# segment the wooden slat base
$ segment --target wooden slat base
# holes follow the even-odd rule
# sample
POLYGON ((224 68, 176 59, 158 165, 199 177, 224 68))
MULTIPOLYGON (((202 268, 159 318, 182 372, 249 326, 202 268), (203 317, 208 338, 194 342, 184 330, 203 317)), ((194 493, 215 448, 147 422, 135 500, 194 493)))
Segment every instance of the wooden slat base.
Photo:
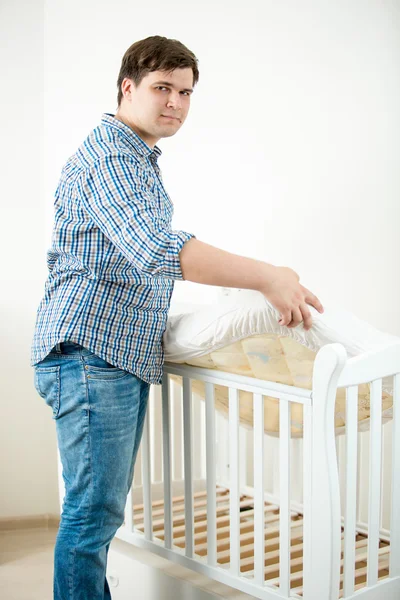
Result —
MULTIPOLYGON (((265 581, 277 587, 279 586, 279 506, 265 502, 265 581)), ((240 570, 242 575, 251 576, 254 569, 254 509, 253 498, 245 493, 240 495, 240 570)), ((290 589, 299 595, 303 596, 303 519, 301 514, 292 511, 291 519, 290 566, 290 589)), ((229 524, 229 489, 217 485, 216 492, 217 564, 228 566, 230 561, 229 524)), ((203 560, 207 555, 207 531, 206 492, 194 493, 194 553, 203 560)), ((355 591, 366 586, 367 570, 367 549, 368 537, 357 533, 355 541, 356 554, 355 573, 355 591)), ((172 499, 173 529, 173 545, 181 548, 185 548, 184 496, 177 496, 172 499)), ((153 527, 153 538, 164 539, 163 501, 158 500, 152 503, 153 527)), ((381 540, 379 547, 379 569, 378 580, 389 576, 390 544, 381 540)), ((143 504, 133 505, 133 517, 135 530, 144 532, 144 523, 143 504)), ((343 597, 343 559, 344 535, 342 529, 342 541, 340 591, 339 599, 343 597)))

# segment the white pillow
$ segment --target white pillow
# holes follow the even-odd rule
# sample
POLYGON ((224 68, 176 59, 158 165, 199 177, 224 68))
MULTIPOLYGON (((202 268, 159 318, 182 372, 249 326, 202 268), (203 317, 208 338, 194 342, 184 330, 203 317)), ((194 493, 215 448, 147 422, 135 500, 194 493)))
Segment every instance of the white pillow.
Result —
POLYGON ((238 290, 236 294, 225 298, 217 305, 193 305, 192 310, 188 304, 182 312, 172 309, 169 316, 163 340, 166 361, 180 363, 192 358, 201 356, 239 340, 254 335, 265 333, 271 333, 292 338, 308 348, 316 352, 323 346, 330 343, 339 342, 345 347, 349 358, 377 348, 399 342, 400 338, 380 331, 349 312, 324 306, 324 313, 320 313, 310 305, 309 309, 313 320, 312 328, 306 331, 302 324, 294 328, 278 325, 280 315, 262 293, 251 290, 238 290))

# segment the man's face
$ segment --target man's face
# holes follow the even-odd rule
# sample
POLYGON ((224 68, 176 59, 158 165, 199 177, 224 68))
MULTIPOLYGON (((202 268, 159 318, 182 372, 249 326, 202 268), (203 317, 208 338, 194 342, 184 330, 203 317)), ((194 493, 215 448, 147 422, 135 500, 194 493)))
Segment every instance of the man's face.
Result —
POLYGON ((122 91, 124 95, 119 108, 115 116, 127 124, 152 148, 157 143, 159 139, 172 136, 180 129, 186 119, 190 105, 190 96, 192 92, 193 78, 193 72, 191 68, 182 68, 168 73, 161 71, 152 72, 145 76, 137 88, 130 79, 125 78, 122 84, 122 91))

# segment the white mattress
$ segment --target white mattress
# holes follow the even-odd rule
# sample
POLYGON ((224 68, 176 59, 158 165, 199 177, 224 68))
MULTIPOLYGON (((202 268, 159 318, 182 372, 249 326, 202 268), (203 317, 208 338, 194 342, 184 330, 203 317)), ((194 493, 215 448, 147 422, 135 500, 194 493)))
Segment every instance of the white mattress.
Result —
MULTIPOLYGON (((183 363, 255 377, 304 388, 311 389, 313 361, 319 349, 328 343, 339 342, 345 347, 349 358, 380 347, 400 342, 400 338, 380 331, 348 312, 325 306, 322 315, 310 305, 313 322, 312 328, 306 332, 302 324, 293 329, 278 325, 280 315, 261 293, 250 290, 236 290, 229 298, 222 298, 218 305, 172 306, 164 335, 164 345, 165 361, 183 363)), ((360 387, 359 430, 367 429, 369 425, 369 386, 360 387)), ((392 378, 386 378, 383 382, 383 422, 392 418, 392 378)), ((277 400, 270 398, 268 415, 265 422, 265 430, 277 434, 279 424, 277 400)), ((336 418, 336 433, 342 432, 345 424, 345 390, 338 390, 336 418)), ((292 407, 292 435, 302 435, 302 415, 292 407)), ((248 407, 241 412, 241 423, 248 426, 252 426, 251 396, 246 399, 248 407)), ((227 395, 220 389, 216 399, 216 408, 227 413, 227 395)), ((197 391, 202 395, 202 387, 197 384, 197 391)), ((241 392, 245 399, 247 393, 241 392)))

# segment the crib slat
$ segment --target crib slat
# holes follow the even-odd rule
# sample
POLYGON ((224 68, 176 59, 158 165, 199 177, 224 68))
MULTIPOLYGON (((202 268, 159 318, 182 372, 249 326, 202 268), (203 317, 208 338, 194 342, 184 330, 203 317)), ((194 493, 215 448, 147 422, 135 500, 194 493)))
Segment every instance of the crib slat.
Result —
POLYGON ((193 545, 194 535, 193 504, 193 497, 192 450, 193 443, 192 434, 192 404, 191 381, 188 377, 183 377, 183 416, 184 438, 184 465, 185 487, 185 556, 192 558, 194 549, 193 545))
POLYGON ((130 533, 134 531, 133 514, 132 490, 132 486, 127 496, 127 499, 125 509, 125 525, 130 533))
POLYGON ((229 462, 230 484, 230 525, 231 529, 230 544, 230 571, 232 575, 237 576, 240 570, 239 539, 239 475, 238 471, 239 463, 239 403, 238 390, 233 388, 229 388, 229 462))
POLYGON ((253 437, 254 443, 254 513, 254 579, 256 584, 264 587, 264 573, 265 535, 264 492, 264 400, 262 394, 253 394, 253 421, 254 433, 253 437))
POLYGON ((153 482, 162 482, 163 478, 163 467, 162 426, 162 386, 154 386, 153 394, 150 399, 151 400, 149 408, 151 417, 150 421, 151 425, 152 453, 153 482))
POLYGON ((368 561, 367 586, 371 586, 376 584, 378 580, 378 560, 380 517, 381 471, 382 421, 382 379, 372 381, 370 389, 370 414, 371 418, 370 431, 370 462, 369 495, 368 528, 369 535, 368 540, 368 561))
POLYGON ((194 402, 192 405, 192 471, 194 480, 200 480, 202 476, 202 446, 201 442, 202 438, 202 416, 201 411, 202 405, 198 402, 194 402))
POLYGON ((400 406, 400 374, 396 374, 393 379, 393 411, 392 434, 392 488, 391 511, 391 517, 390 526, 391 530, 390 539, 390 562, 389 573, 390 577, 400 576, 400 521, 398 517, 398 512, 400 504, 400 406))
POLYGON ((137 486, 141 486, 142 484, 142 459, 141 457, 142 453, 142 449, 140 444, 137 453, 134 471, 134 477, 133 479, 135 487, 137 486))
POLYGON ((304 405, 303 408, 303 495, 303 572, 304 575, 303 584, 304 587, 304 581, 310 581, 312 577, 311 562, 311 538, 312 534, 311 525, 312 518, 311 509, 312 485, 311 469, 310 466, 312 463, 312 417, 313 419, 312 407, 304 405))
MULTIPOLYGON (((171 397, 172 437, 173 442, 171 450, 172 454, 173 471, 172 472, 173 481, 182 480, 183 478, 183 442, 182 413, 182 402, 179 394, 174 393, 174 387, 171 395, 171 397)), ((173 380, 172 385, 174 386, 175 382, 173 380)))
POLYGON ((164 373, 162 379, 162 414, 163 436, 163 468, 164 490, 164 542, 165 548, 171 549, 172 545, 172 506, 171 473, 171 459, 170 436, 170 428, 169 387, 168 374, 164 373))
POLYGON ((354 593, 355 576, 355 545, 356 523, 357 463, 357 435, 358 413, 358 386, 352 386, 346 389, 346 491, 344 529, 344 571, 343 598, 350 596, 354 593))
POLYGON ((209 565, 216 566, 216 539, 217 535, 216 530, 216 469, 215 462, 216 458, 215 453, 215 410, 214 387, 212 383, 205 383, 206 421, 206 465, 207 497, 207 561, 209 565))
POLYGON ((150 443, 150 415, 148 410, 145 417, 142 441, 142 470, 143 492, 144 518, 144 534, 146 540, 153 540, 152 521, 151 483, 151 466, 150 443))
POLYGON ((280 462, 279 472, 280 474, 280 509, 279 513, 280 517, 279 568, 279 588, 280 592, 284 597, 288 597, 290 592, 290 582, 289 578, 290 572, 290 511, 289 506, 290 484, 290 418, 289 404, 287 400, 280 399, 279 410, 279 440, 280 462))

